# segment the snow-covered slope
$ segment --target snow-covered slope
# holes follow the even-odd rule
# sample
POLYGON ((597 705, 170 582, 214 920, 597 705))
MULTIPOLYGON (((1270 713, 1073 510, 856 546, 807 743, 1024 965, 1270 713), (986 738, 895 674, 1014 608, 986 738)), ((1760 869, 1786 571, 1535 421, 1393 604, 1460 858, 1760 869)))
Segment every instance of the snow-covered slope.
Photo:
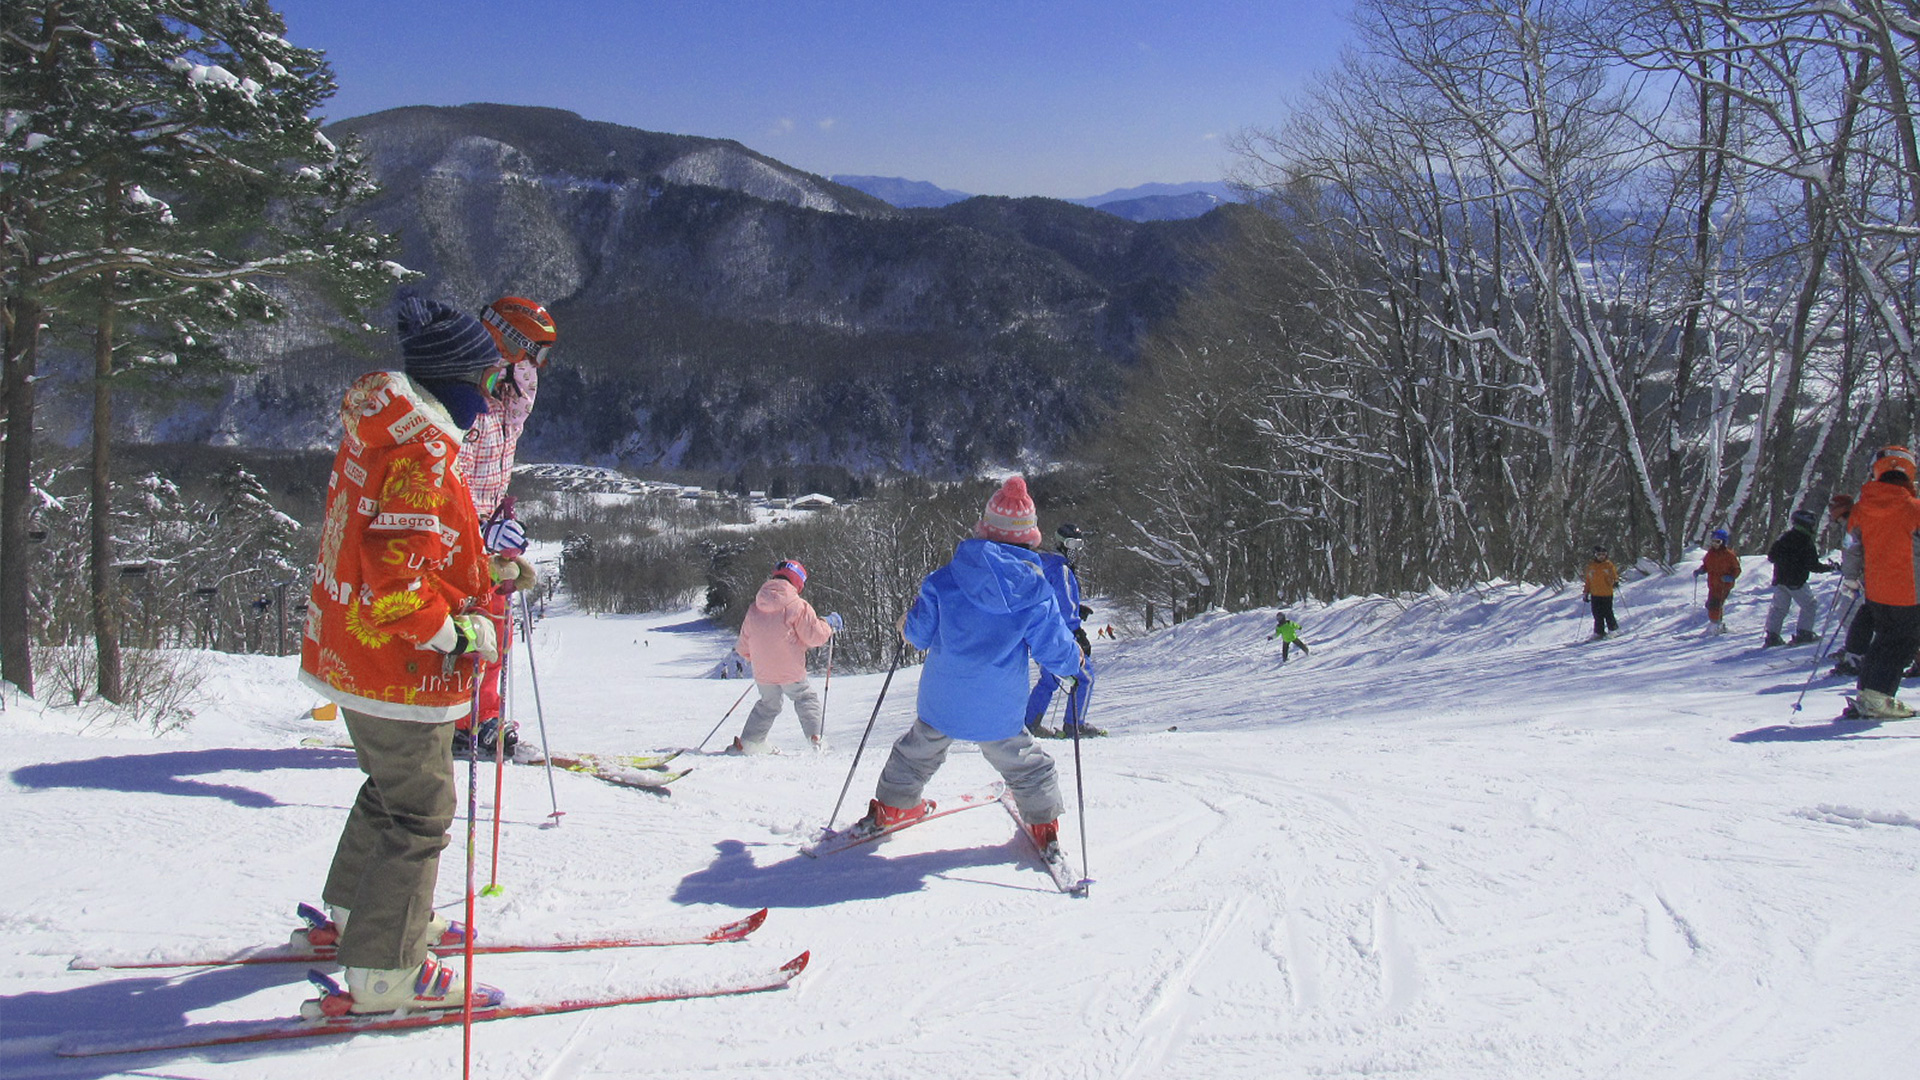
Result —
MULTIPOLYGON (((790 713, 774 731, 787 754, 751 759, 689 754, 696 770, 664 798, 561 773, 555 829, 543 772, 514 766, 505 778, 498 898, 481 901, 481 933, 544 935, 716 920, 769 905, 767 926, 743 945, 481 960, 483 976, 517 996, 566 994, 770 964, 811 948, 814 967, 783 993, 492 1023, 475 1030, 476 1077, 962 1078, 1575 1077, 1894 1080, 1912 1075, 1916 862, 1920 860, 1919 727, 1836 725, 1839 684, 1821 678, 1795 713, 1814 649, 1758 650, 1766 564, 1750 559, 1723 638, 1705 639, 1687 570, 1627 582, 1618 637, 1589 645, 1577 587, 1491 586, 1476 593, 1292 607, 1313 653, 1280 667, 1269 612, 1213 616, 1099 649, 1092 719, 1113 737, 1056 748, 1069 789, 1083 781, 1085 831, 1072 811, 1062 834, 1096 880, 1086 900, 1058 896, 996 808, 963 813, 826 861, 797 853, 834 807, 883 676, 834 674, 828 698, 830 753, 804 754, 790 713)), ((12 1078, 128 1075, 284 1079, 455 1075, 462 1044, 456 1031, 79 1062, 49 1056, 61 1034, 289 1013, 304 994, 300 969, 69 973, 75 951, 271 942, 316 892, 357 778, 350 752, 297 745, 318 730, 286 659, 210 657, 215 695, 187 735, 162 742, 77 727, 64 713, 9 699, 0 751, 8 871, 0 879, 0 1074, 12 1078)), ((541 624, 533 641, 550 740, 564 750, 626 751, 698 743, 746 686, 710 677, 732 636, 686 614, 600 619, 560 611, 541 624)), ((838 820, 860 813, 890 739, 910 721, 916 672, 894 677, 838 820)), ((929 791, 938 800, 992 779, 978 753, 958 749, 929 791)), ((462 900, 464 847, 458 834, 441 876, 445 904, 462 900)), ((524 666, 517 671, 525 728, 539 738, 524 666)), ((479 881, 488 881, 490 842, 481 829, 479 881)), ((708 746, 737 731, 744 705, 708 746)))

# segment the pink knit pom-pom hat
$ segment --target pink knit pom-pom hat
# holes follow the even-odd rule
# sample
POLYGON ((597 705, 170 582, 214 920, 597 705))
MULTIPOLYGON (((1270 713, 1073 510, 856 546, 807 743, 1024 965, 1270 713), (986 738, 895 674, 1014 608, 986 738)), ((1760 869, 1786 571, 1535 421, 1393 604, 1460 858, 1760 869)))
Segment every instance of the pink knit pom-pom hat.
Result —
POLYGON ((1038 527, 1037 512, 1022 475, 1015 475, 1008 478, 988 501, 983 516, 974 528, 974 537, 1032 547, 1042 544, 1042 535, 1038 527))

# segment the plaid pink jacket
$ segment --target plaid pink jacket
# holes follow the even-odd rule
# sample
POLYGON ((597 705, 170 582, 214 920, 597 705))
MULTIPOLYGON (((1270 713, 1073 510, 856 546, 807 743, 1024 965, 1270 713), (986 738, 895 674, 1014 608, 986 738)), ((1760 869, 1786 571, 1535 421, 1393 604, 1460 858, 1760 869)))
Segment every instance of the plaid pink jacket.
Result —
POLYGON ((510 371, 521 392, 490 402, 490 411, 479 415, 467 433, 458 460, 458 468, 466 480, 478 518, 483 522, 490 516, 508 491, 518 442, 537 395, 538 371, 529 364, 513 364, 510 371))

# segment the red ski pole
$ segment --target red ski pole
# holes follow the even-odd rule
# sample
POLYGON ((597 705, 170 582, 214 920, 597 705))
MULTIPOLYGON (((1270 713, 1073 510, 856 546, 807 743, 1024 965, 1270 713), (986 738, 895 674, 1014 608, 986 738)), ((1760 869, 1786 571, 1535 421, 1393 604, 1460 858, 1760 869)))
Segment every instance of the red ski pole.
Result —
MULTIPOLYGON (((476 852, 477 824, 476 807, 478 787, 478 756, 470 752, 467 815, 467 823, 464 953, 464 974, 462 1016, 463 1038, 463 1080, 471 1080, 474 969, 476 852)), ((481 688, 484 676, 484 663, 476 653, 474 660, 474 687, 470 717, 479 710, 481 688)))

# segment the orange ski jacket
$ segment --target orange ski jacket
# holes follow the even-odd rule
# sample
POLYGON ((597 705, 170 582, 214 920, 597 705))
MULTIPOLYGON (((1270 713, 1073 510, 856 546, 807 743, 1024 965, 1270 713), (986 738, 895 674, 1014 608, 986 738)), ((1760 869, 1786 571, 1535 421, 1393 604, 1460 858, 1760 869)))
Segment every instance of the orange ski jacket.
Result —
POLYGON ((487 592, 492 584, 469 491, 455 466, 462 435, 443 407, 419 384, 398 372, 376 372, 358 378, 345 396, 341 411, 344 434, 329 477, 327 504, 303 629, 301 681, 348 709, 390 719, 437 723, 464 716, 471 704, 473 662, 448 663, 448 656, 427 645, 470 600, 487 592))
POLYGON ((1724 595, 1732 590, 1736 578, 1741 574, 1742 570, 1738 555, 1729 545, 1718 548, 1708 548, 1704 554, 1700 569, 1707 574, 1709 592, 1724 595))
POLYGON ((1594 559, 1587 564, 1584 579, 1584 590, 1590 596, 1609 597, 1613 595, 1619 580, 1619 569, 1610 559, 1594 559))
POLYGON ((1860 582, 1867 600, 1896 607, 1920 604, 1920 590, 1915 585, 1920 576, 1920 540, 1915 539, 1920 527, 1920 501, 1903 485, 1872 480, 1863 486, 1849 516, 1847 540, 1844 546, 1842 572, 1846 580, 1860 582))

